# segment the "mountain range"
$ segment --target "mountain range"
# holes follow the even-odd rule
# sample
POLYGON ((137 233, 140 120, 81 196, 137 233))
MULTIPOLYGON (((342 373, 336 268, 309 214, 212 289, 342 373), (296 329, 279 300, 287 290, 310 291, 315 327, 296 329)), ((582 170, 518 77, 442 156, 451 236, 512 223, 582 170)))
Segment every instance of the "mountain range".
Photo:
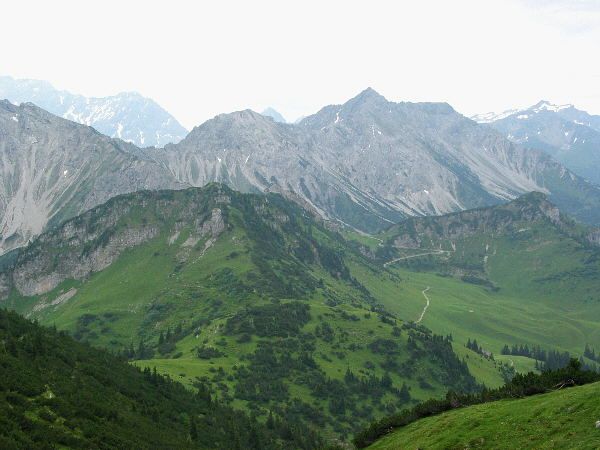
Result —
POLYGON ((540 151, 517 145, 489 126, 477 124, 442 103, 391 103, 370 88, 342 105, 329 106, 295 124, 283 124, 250 110, 219 115, 192 130, 181 142, 160 148, 140 148, 118 139, 110 139, 87 127, 56 117, 31 104, 13 105, 5 101, 0 107, 1 159, 0 174, 3 181, 0 209, 3 218, 0 251, 4 252, 23 244, 47 227, 101 203, 114 195, 145 189, 203 186, 212 181, 222 182, 242 192, 279 192, 326 218, 365 232, 376 232, 407 217, 446 213, 503 202, 530 191, 543 192, 564 211, 585 222, 600 223, 600 190, 540 151))
POLYGON ((480 123, 487 123, 512 141, 524 147, 543 151, 572 171, 596 184, 600 184, 600 120, 600 116, 591 115, 576 108, 572 105, 556 105, 546 101, 541 101, 535 105, 521 110, 511 110, 498 114, 490 113, 476 116, 472 118, 480 123))
POLYGON ((135 92, 124 92, 113 96, 100 98, 86 97, 55 89, 49 82, 26 79, 16 79, 6 76, 0 76, 0 99, 7 99, 15 104, 31 102, 53 114, 75 122, 91 126, 107 136, 121 139, 139 146, 156 146, 161 147, 168 143, 177 143, 187 134, 187 130, 171 115, 155 102, 135 92))

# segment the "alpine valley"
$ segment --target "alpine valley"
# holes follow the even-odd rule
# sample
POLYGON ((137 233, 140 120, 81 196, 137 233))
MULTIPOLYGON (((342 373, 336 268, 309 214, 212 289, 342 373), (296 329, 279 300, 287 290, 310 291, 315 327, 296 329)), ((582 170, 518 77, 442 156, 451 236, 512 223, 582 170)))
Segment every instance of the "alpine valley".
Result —
MULTIPOLYGON (((0 102, 0 215, 1 221, 0 310, 0 371, 0 446, 42 449, 47 439, 54 448, 361 448, 402 448, 415 442, 428 448, 503 447, 507 436, 489 424, 514 412, 529 425, 518 429, 520 438, 545 447, 544 423, 530 408, 576 408, 597 411, 588 398, 597 394, 598 384, 525 397, 600 380, 600 189, 574 166, 564 167, 546 147, 521 145, 497 125, 479 124, 442 103, 392 103, 369 88, 342 105, 329 106, 293 125, 249 110, 220 115, 195 128, 178 143, 143 148, 50 113, 31 103, 0 102)), ((594 442, 593 430, 577 425, 572 433, 583 442, 594 442)))

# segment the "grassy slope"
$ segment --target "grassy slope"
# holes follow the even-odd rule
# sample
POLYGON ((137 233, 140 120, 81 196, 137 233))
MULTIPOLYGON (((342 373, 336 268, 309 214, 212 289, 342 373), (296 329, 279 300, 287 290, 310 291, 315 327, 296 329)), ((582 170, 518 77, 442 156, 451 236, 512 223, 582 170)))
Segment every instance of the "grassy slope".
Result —
MULTIPOLYGON (((47 323, 55 323, 58 327, 74 330, 79 317, 84 314, 93 314, 100 317, 107 312, 118 315, 119 319, 111 322, 92 324, 99 345, 111 347, 111 343, 119 343, 116 349, 132 340, 137 345, 137 337, 131 338, 131 330, 142 326, 149 305, 158 299, 163 304, 174 303, 178 306, 143 335, 155 340, 159 330, 205 313, 209 301, 215 298, 228 298, 217 288, 208 288, 198 281, 205 279, 215 271, 227 267, 241 274, 253 268, 250 258, 243 254, 234 259, 226 259, 228 255, 244 242, 244 232, 237 230, 225 236, 197 262, 173 276, 175 256, 186 236, 182 235, 173 246, 164 245, 167 236, 128 252, 108 269, 91 277, 87 283, 78 286, 79 292, 74 299, 54 309, 44 310, 34 316, 47 323), (195 301, 190 297, 201 296, 195 301)), ((451 278, 394 268, 387 271, 375 271, 353 259, 350 263, 351 271, 387 309, 406 321, 416 320, 426 303, 421 291, 429 286, 430 306, 422 323, 440 334, 453 334, 455 341, 455 351, 466 357, 470 368, 479 381, 489 386, 499 386, 503 380, 495 365, 462 348, 467 339, 474 338, 497 354, 504 343, 516 338, 518 342, 546 341, 547 336, 531 338, 529 331, 532 325, 525 320, 521 327, 514 328, 514 316, 524 308, 520 299, 507 298, 505 307, 500 294, 491 293, 486 289, 451 278), (476 320, 464 321, 465 317, 480 317, 476 320), (506 319, 499 321, 498 316, 506 319)), ((221 335, 212 330, 205 337, 202 330, 199 340, 190 336, 177 344, 177 350, 183 353, 183 359, 164 359, 157 355, 155 359, 146 362, 191 385, 198 376, 208 375, 208 369, 214 366, 232 367, 238 358, 220 358, 210 361, 200 360, 192 355, 192 350, 206 338, 211 346, 221 335)), ((358 357, 352 353, 353 360, 320 361, 330 374, 343 374, 349 363, 354 367, 362 367, 371 357, 367 354, 358 357)), ((389 330, 374 317, 370 321, 376 337, 389 337, 389 330)), ((331 288, 339 292, 349 292, 347 287, 321 273, 331 288)), ((444 390, 437 388, 433 393, 423 392, 415 383, 413 394, 417 399, 440 393, 444 390)), ((317 292, 317 303, 311 306, 317 316, 328 310, 317 292)), ((246 347, 230 341, 227 349, 232 353, 243 353, 246 347)), ((51 300, 74 284, 67 282, 47 297, 51 300)), ((13 305, 25 313, 30 307, 30 302, 20 299, 13 305)), ((576 340, 568 349, 578 352, 580 341, 576 340)), ((361 315, 365 313, 346 304, 348 311, 361 315)), ((526 318, 534 315, 532 311, 521 316, 526 318)), ((553 322, 548 329, 558 329, 553 322)), ((248 352, 254 348, 248 344, 248 352)), ((258 297, 252 302, 260 302, 258 297)))
MULTIPOLYGON (((486 348, 497 354, 504 344, 537 344, 543 347, 569 351, 575 354, 581 354, 586 343, 600 348, 600 267, 597 250, 582 245, 547 226, 523 223, 515 226, 516 232, 495 236, 479 234, 462 240, 433 242, 431 247, 447 249, 450 253, 443 255, 432 255, 400 261, 388 267, 404 281, 402 288, 385 295, 385 306, 403 318, 408 319, 402 312, 411 314, 414 319, 418 318, 425 303, 421 290, 431 287, 427 294, 432 301, 422 323, 438 333, 452 333, 456 341, 463 343, 469 338, 475 338, 486 348), (490 281, 499 289, 495 291, 487 287, 464 282, 456 277, 442 277, 437 273, 451 271, 469 266, 477 276, 490 281), (453 243, 457 251, 451 252, 453 243)), ((414 254, 414 250, 399 249, 394 253, 398 256, 414 254)), ((366 284, 370 287, 381 283, 383 277, 379 276, 366 284)))
POLYGON ((492 292, 484 288, 455 279, 425 272, 412 272, 405 269, 392 269, 405 281, 403 289, 397 291, 395 299, 391 296, 386 298, 385 306, 393 312, 407 311, 413 314, 405 319, 419 317, 426 302, 422 294, 423 289, 430 287, 427 295, 430 299, 430 305, 423 319, 423 324, 439 333, 452 333, 456 341, 464 344, 469 339, 476 338, 481 345, 497 354, 505 343, 529 343, 581 353, 586 342, 599 342, 600 323, 588 319, 596 317, 600 308, 596 305, 581 305, 581 310, 568 310, 558 305, 531 298, 505 294, 503 288, 498 292, 492 292))
POLYGON ((438 416, 422 419, 383 438, 371 446, 372 450, 423 449, 506 448, 516 449, 549 448, 564 449, 596 449, 600 440, 600 430, 594 428, 595 421, 600 418, 600 382, 588 385, 567 389, 517 400, 503 400, 451 411, 438 416))

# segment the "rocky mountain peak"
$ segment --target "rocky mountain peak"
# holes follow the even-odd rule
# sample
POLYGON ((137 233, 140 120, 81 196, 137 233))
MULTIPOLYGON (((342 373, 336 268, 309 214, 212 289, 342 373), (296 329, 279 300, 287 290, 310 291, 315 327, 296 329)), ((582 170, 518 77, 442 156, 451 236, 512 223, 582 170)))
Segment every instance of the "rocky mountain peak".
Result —
POLYGON ((472 120, 478 123, 482 123, 488 124, 503 119, 512 115, 518 112, 518 109, 510 109, 499 113, 491 111, 486 113, 478 114, 470 117, 472 120))
POLYGON ((578 175, 596 184, 600 184, 600 172, 596 169, 600 163, 600 154, 598 150, 600 143, 600 116, 595 116, 578 109, 571 104, 556 105, 547 100, 542 100, 527 109, 514 110, 495 116, 482 115, 472 118, 478 122, 488 123, 508 139, 529 149, 541 150, 578 175))
POLYGON ((209 139, 216 139, 220 141, 225 139, 232 144, 234 140, 243 136, 251 136, 267 131, 276 129, 280 124, 268 117, 258 113, 250 109, 235 111, 230 113, 220 114, 198 126, 191 131, 181 143, 184 147, 191 144, 207 143, 209 139))
POLYGON ((44 119, 48 122, 52 121, 57 118, 42 109, 31 103, 22 103, 19 105, 15 105, 7 100, 2 100, 0 103, 0 117, 5 124, 14 125, 33 119, 44 119))
POLYGON ((216 117, 223 119, 229 118, 233 121, 242 122, 264 122, 266 118, 261 114, 249 109, 239 111, 235 111, 229 114, 222 114, 216 117))
POLYGON ((384 97, 371 87, 368 87, 365 89, 356 96, 355 99, 360 99, 364 100, 369 99, 376 99, 388 101, 384 97))
POLYGON ((12 105, 9 101, 8 103, 10 106, 6 108, 6 111, 13 112, 23 115, 27 117, 43 118, 50 121, 55 122, 59 121, 66 122, 68 121, 62 120, 31 102, 24 102, 19 105, 12 105))
POLYGON ((388 103, 387 99, 381 95, 372 88, 368 87, 356 96, 344 103, 343 106, 345 109, 349 109, 362 108, 368 106, 379 105, 388 103))
POLYGON ((229 113, 220 114, 211 119, 195 129, 197 129, 207 124, 229 124, 233 126, 247 125, 260 126, 267 124, 273 124, 274 121, 270 118, 254 111, 250 109, 246 109, 244 110, 236 111, 229 113))

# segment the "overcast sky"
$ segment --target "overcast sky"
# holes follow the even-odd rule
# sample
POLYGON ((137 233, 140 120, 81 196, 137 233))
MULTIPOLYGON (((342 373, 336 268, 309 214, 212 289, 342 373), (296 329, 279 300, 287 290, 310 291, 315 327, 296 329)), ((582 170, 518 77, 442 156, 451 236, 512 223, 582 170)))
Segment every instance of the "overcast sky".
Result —
POLYGON ((557 103, 570 103, 600 115, 600 0, 519 0, 311 1, 131 1, 20 1, 3 2, 0 32, 0 75, 48 80, 57 87, 90 96, 102 96, 134 90, 157 101, 190 128, 219 113, 248 108, 259 111, 271 105, 289 120, 315 112, 324 105, 343 102, 370 86, 392 101, 445 101, 465 115, 532 105, 542 98, 557 103))

